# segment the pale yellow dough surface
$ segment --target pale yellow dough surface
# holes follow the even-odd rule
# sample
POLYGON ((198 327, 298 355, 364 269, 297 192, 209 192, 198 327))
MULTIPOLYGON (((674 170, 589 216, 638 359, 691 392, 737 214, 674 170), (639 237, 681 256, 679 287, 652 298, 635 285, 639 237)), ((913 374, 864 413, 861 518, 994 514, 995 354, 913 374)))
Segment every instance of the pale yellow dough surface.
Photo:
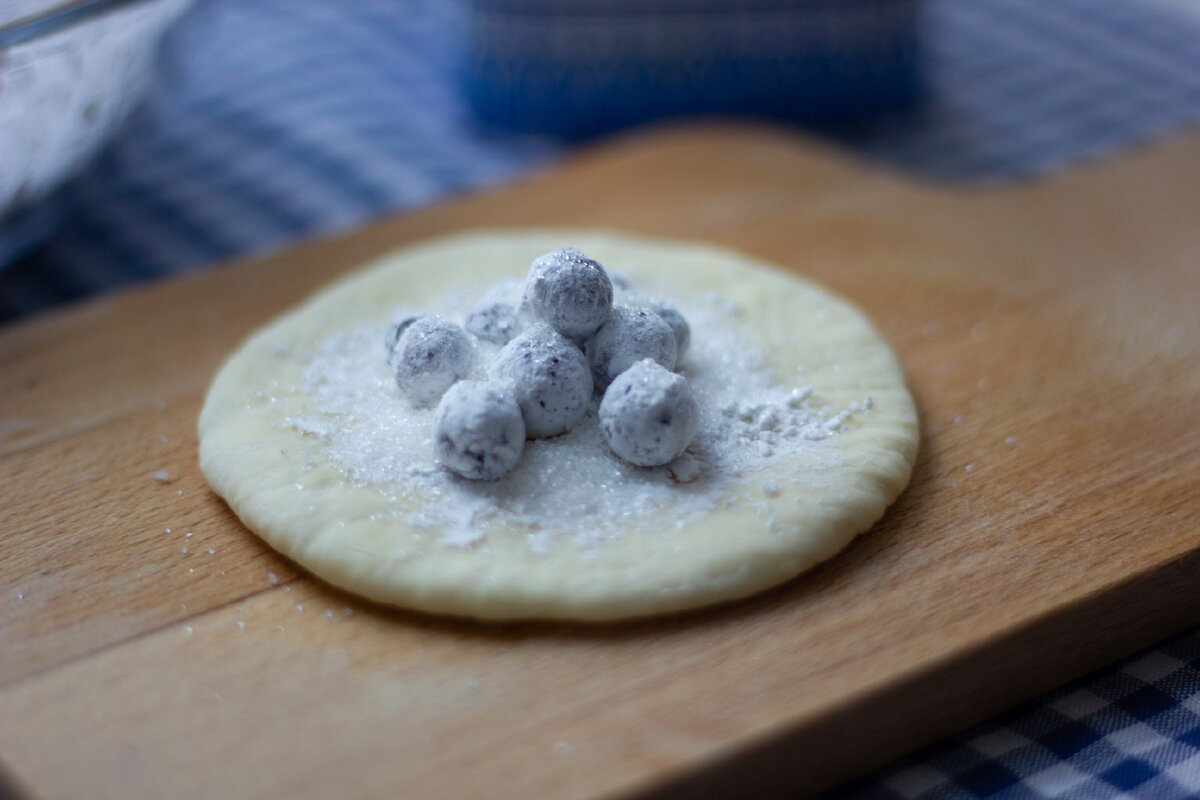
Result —
POLYGON ((426 611, 491 619, 529 618, 603 620, 666 613, 744 597, 787 580, 833 555, 875 522, 908 483, 919 437, 915 409, 894 355, 868 321, 851 305, 813 284, 736 253, 701 244, 644 238, 596 230, 476 230, 397 251, 335 284, 253 335, 223 366, 212 385, 199 421, 201 467, 208 481, 252 531, 323 580, 373 600, 426 611), (746 310, 746 321, 781 382, 797 382, 797 373, 830 408, 843 407, 870 395, 870 412, 855 415, 842 432, 824 441, 819 465, 793 456, 771 458, 765 472, 751 470, 724 483, 718 504, 699 518, 678 528, 669 506, 627 525, 618 536, 587 547, 565 537, 546 552, 529 548, 527 531, 501 517, 488 523, 480 541, 465 547, 448 544, 439 531, 414 527, 406 522, 420 500, 406 500, 403 487, 351 481, 318 437, 306 436, 280 418, 280 398, 291 408, 304 407, 299 354, 366 320, 384 324, 400 305, 421 308, 463 284, 483 286, 524 275, 534 257, 566 245, 576 247, 633 281, 665 278, 693 297, 716 291, 746 310), (773 484, 769 499, 763 496, 764 480, 773 484))

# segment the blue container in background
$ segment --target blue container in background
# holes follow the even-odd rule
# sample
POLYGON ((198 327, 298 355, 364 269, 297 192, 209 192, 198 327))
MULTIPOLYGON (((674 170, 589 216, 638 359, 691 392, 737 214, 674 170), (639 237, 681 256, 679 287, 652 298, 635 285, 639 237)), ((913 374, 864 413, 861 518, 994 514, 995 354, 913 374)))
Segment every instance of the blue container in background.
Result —
POLYGON ((510 0, 467 0, 467 45, 464 79, 468 102, 482 120, 509 128, 583 137, 658 118, 690 116, 752 116, 804 123, 838 122, 910 107, 920 94, 917 0, 510 0))

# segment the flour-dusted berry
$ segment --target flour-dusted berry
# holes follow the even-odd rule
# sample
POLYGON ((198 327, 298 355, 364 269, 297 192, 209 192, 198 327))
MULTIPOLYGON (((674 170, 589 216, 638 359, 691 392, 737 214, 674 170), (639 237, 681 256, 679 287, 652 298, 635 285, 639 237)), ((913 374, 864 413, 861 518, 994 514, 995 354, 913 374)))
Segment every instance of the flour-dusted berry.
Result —
POLYGON ((612 307, 613 285, 602 265, 574 248, 567 247, 540 257, 533 262, 526 280, 524 298, 532 313, 547 323, 564 336, 580 343, 594 333, 606 320, 612 307))
POLYGON ((385 346, 387 362, 391 364, 399 338, 410 325, 423 315, 420 314, 407 314, 397 317, 396 322, 389 326, 384 342, 385 346))
POLYGON ((607 389, 599 407, 599 419, 602 436, 611 449, 620 457, 636 465, 650 467, 669 463, 681 455, 694 437, 698 424, 698 408, 689 384, 682 376, 667 369, 650 359, 643 359, 617 376, 607 389))
POLYGON ((500 345, 508 343, 521 329, 516 308, 508 302, 484 300, 472 308, 467 314, 464 320, 464 328, 479 339, 500 345))
POLYGON ((428 404, 440 397, 451 385, 468 373, 474 357, 474 346, 469 335, 459 326, 436 315, 424 315, 411 322, 399 335, 389 361, 393 368, 396 384, 405 395, 416 404, 428 404))
POLYGON ((537 438, 553 436, 571 429, 583 416, 591 400, 593 389, 591 372, 585 356, 575 345, 545 323, 536 323, 511 341, 500 351, 492 367, 493 378, 508 385, 522 411, 528 438, 537 438))
POLYGON ((684 317, 677 308, 664 300, 657 298, 649 298, 643 304, 654 312, 666 322, 673 332, 676 343, 676 365, 683 359, 690 344, 690 326, 684 317))
POLYGON ((476 381, 462 381, 452 386, 444 395, 435 413, 435 452, 440 464, 459 475, 472 480, 494 480, 508 473, 519 461, 523 451, 526 434, 520 408, 509 393, 493 384, 476 381))
POLYGON ((607 321, 586 344, 585 353, 591 368, 595 387, 601 391, 619 374, 640 360, 650 358, 668 370, 674 369, 677 356, 677 346, 670 325, 660 316, 648 308, 619 306, 613 309, 607 321))

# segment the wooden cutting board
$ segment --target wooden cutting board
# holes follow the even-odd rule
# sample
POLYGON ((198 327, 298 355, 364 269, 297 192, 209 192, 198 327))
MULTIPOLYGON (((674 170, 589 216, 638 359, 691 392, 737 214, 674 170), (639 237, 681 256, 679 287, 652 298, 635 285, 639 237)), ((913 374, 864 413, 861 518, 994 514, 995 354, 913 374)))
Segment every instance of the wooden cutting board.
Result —
POLYGON ((694 796, 818 789, 867 769, 1200 621, 1200 137, 1193 136, 1046 182, 975 191, 929 186, 870 170, 812 142, 765 128, 709 127, 649 131, 587 152, 548 176, 248 263, 97 300, 0 331, 0 761, 14 786, 51 798, 694 796), (822 281, 865 309, 899 353, 920 408, 924 434, 912 485, 883 520, 838 558, 781 588, 743 603, 656 621, 604 626, 470 623, 376 608, 321 584, 263 546, 207 488, 196 464, 195 422, 206 386, 221 360, 252 330, 345 270, 394 246, 475 225, 582 224, 701 239, 746 250, 822 281))

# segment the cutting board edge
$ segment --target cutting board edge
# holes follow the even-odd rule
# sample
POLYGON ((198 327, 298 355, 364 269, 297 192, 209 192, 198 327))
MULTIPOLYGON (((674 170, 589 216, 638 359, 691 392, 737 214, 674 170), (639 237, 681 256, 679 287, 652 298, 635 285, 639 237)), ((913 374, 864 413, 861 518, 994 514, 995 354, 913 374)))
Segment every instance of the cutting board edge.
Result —
POLYGON ((738 747, 722 757, 685 774, 667 776, 659 783, 631 796, 668 800, 689 800, 700 798, 806 796, 834 788, 848 781, 869 780, 871 772, 949 736, 969 733, 969 728, 1050 692, 1070 691, 1069 684, 1091 674, 1117 668, 1121 661, 1200 624, 1200 606, 1188 608, 1177 599, 1193 588, 1200 569, 1200 550, 1193 550, 1177 560, 1131 578, 1120 585, 1010 629, 1007 634, 885 682, 799 723, 738 747), (985 695, 969 686, 965 675, 986 675, 999 681, 1005 691, 985 695), (1126 629, 1121 637, 1079 637, 1093 628, 1095 617, 1107 617, 1112 627, 1126 629), (865 714, 884 721, 873 730, 864 730, 858 722, 865 714), (797 770, 797 752, 805 754, 803 765, 797 770))

